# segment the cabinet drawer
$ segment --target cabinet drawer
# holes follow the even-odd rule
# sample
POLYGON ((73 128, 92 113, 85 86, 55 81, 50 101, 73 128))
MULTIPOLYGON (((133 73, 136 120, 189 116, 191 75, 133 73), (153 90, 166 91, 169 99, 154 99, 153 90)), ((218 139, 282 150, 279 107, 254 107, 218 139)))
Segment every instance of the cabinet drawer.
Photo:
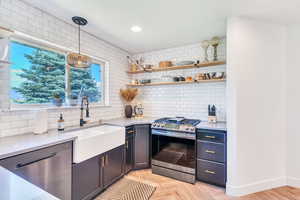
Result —
POLYGON ((197 158, 200 159, 208 160, 218 162, 224 163, 225 161, 225 145, 223 144, 214 143, 199 141, 198 139, 197 144, 197 158))
POLYGON ((225 132, 219 131, 202 130, 197 130, 197 139, 205 141, 215 142, 218 143, 225 143, 225 132))
POLYGON ((198 180, 214 184, 222 186, 225 186, 226 178, 226 168, 224 164, 214 163, 215 162, 206 161, 199 159, 197 159, 197 178, 198 180))

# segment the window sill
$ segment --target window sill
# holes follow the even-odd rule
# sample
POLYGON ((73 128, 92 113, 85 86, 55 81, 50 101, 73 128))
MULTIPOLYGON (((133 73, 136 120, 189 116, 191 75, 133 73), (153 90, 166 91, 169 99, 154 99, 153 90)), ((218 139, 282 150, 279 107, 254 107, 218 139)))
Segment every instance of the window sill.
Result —
MULTIPOLYGON (((13 106, 8 110, 6 111, 30 111, 47 110, 67 110, 80 109, 80 105, 75 106, 71 106, 65 105, 58 107, 59 106, 47 105, 20 105, 18 106, 13 106)), ((96 104, 92 104, 88 107, 91 109, 96 108, 100 108, 111 107, 111 105, 96 104)))

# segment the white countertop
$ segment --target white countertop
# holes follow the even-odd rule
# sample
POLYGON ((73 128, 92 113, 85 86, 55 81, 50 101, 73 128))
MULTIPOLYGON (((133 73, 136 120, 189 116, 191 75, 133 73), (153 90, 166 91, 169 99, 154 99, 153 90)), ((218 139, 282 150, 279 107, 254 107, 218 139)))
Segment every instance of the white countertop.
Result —
POLYGON ((110 125, 120 126, 124 127, 133 125, 144 124, 150 124, 154 122, 157 118, 149 117, 144 117, 142 118, 120 118, 107 120, 103 120, 103 122, 102 123, 110 125))
POLYGON ((1 167, 0 168, 0 199, 3 200, 59 200, 59 199, 50 194, 36 186, 28 182, 20 177, 5 169, 1 167))
POLYGON ((227 126, 226 122, 209 123, 206 121, 201 121, 197 126, 198 130, 199 129, 214 130, 227 131, 227 126))
POLYGON ((5 137, 0 137, 0 159, 2 159, 13 156, 32 151, 62 143, 75 140, 78 137, 71 132, 74 131, 81 130, 93 127, 102 125, 104 124, 95 123, 97 124, 89 124, 84 127, 75 126, 66 128, 64 132, 60 132, 56 130, 49 130, 48 133, 38 135, 31 133, 21 135, 5 137))
POLYGON ((0 138, 0 159, 2 159, 13 156, 32 151, 47 147, 58 144, 73 140, 77 137, 73 136, 75 135, 62 133, 62 134, 56 132, 52 132, 54 133, 42 134, 43 135, 27 134, 21 135, 8 137, 4 137, 0 138))
MULTIPOLYGON (((104 120, 103 123, 111 125, 119 126, 123 126, 124 127, 139 124, 149 124, 153 123, 157 118, 158 120, 157 116, 156 118, 150 117, 146 117, 142 118, 129 118, 131 119, 125 118, 120 118, 108 120, 104 120)), ((227 131, 226 122, 209 123, 206 121, 201 121, 197 126, 198 129, 216 130, 227 131)))

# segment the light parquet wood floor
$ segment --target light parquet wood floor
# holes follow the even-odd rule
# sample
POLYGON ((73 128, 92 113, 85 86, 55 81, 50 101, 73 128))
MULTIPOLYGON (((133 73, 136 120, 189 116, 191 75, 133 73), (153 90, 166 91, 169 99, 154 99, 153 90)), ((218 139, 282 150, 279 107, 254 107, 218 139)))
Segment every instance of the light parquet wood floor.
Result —
POLYGON ((274 189, 237 198, 238 197, 232 197, 225 195, 224 189, 210 185, 200 182, 195 183, 197 184, 190 184, 182 182, 169 178, 157 175, 151 173, 151 170, 141 170, 137 171, 134 171, 128 174, 127 177, 138 180, 142 180, 143 182, 147 182, 158 187, 152 196, 151 196, 150 200, 300 200, 300 190, 292 187, 283 187, 274 189))

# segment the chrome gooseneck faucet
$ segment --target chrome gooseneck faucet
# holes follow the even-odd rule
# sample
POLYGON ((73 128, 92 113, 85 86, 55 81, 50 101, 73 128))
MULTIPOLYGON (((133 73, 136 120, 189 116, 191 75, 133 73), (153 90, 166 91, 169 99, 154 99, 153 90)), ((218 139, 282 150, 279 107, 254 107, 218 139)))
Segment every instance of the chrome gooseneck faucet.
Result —
POLYGON ((81 110, 80 119, 80 125, 81 127, 85 125, 84 124, 87 122, 85 121, 84 120, 83 113, 84 109, 84 106, 86 106, 86 115, 85 115, 88 119, 89 115, 89 101, 87 96, 83 96, 81 101, 81 105, 80 110, 81 110))

